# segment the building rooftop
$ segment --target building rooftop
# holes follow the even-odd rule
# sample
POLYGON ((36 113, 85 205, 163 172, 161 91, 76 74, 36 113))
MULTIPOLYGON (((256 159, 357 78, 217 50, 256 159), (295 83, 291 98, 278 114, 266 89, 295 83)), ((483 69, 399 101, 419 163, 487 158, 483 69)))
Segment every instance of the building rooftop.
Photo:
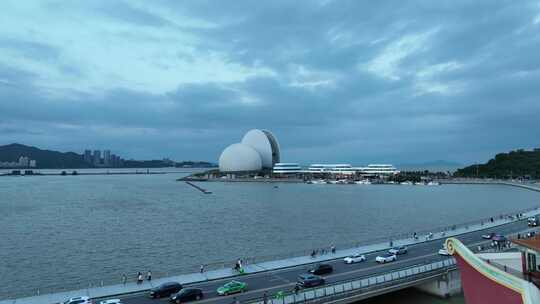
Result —
POLYGON ((524 239, 516 239, 512 240, 512 242, 518 245, 540 252, 540 235, 536 235, 536 236, 530 238, 524 239))

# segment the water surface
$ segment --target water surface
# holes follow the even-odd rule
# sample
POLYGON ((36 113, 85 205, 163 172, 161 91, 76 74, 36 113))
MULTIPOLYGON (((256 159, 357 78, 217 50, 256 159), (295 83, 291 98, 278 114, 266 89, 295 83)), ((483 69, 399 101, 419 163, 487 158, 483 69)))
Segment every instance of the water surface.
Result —
POLYGON ((233 260, 240 257, 267 256, 308 250, 328 246, 361 242, 378 237, 389 238, 393 235, 463 222, 540 205, 538 193, 508 186, 488 185, 445 185, 437 187, 388 185, 329 185, 281 184, 276 188, 272 183, 200 183, 202 187, 212 191, 212 195, 206 195, 181 182, 174 181, 184 173, 158 175, 127 175, 0 177, 0 290, 0 298, 34 294, 38 288, 41 293, 86 287, 104 280, 104 284, 119 283, 123 272, 133 277, 137 271, 151 270, 156 276, 197 270, 200 264, 233 260))

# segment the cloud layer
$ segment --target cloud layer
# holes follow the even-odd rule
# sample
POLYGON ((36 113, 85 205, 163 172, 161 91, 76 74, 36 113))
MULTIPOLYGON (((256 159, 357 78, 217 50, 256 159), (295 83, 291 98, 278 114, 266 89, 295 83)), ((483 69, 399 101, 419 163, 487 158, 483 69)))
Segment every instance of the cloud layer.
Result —
POLYGON ((6 1, 0 20, 0 144, 20 142, 52 149, 81 151, 85 148, 108 148, 127 157, 217 160, 221 150, 249 128, 266 128, 272 130, 281 142, 284 160, 308 163, 314 161, 343 161, 361 164, 376 161, 400 163, 444 159, 461 162, 481 161, 500 151, 539 146, 538 121, 540 109, 540 5, 535 1, 445 1, 436 3, 413 1, 398 5, 393 1, 280 1, 256 2, 246 0, 230 2, 120 1, 63 2, 53 1, 6 1))

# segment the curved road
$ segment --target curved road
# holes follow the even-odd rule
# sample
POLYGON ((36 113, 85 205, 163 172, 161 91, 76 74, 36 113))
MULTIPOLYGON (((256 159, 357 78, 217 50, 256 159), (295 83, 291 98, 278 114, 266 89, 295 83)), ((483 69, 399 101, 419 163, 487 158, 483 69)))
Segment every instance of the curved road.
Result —
MULTIPOLYGON (((310 269, 312 265, 303 265, 295 267, 272 271, 251 274, 237 277, 236 279, 248 284, 248 291, 239 294, 226 296, 218 296, 215 289, 232 280, 230 278, 186 285, 183 287, 196 287, 203 290, 204 298, 196 303, 201 304, 232 304, 235 296, 241 302, 262 297, 264 292, 268 293, 269 297, 280 290, 287 291, 292 290, 297 280, 298 275, 310 269)), ((367 260, 363 262, 354 264, 346 264, 340 259, 324 262, 332 265, 334 270, 331 274, 323 276, 327 284, 386 273, 392 270, 429 263, 445 259, 446 257, 438 255, 438 251, 442 246, 443 240, 435 240, 419 244, 408 246, 408 254, 398 256, 397 262, 382 264, 375 263, 375 257, 385 251, 374 252, 366 255, 367 260)), ((457 237, 463 243, 470 246, 487 241, 482 239, 481 235, 490 232, 496 232, 504 235, 523 231, 528 228, 526 220, 520 221, 497 227, 464 234, 457 237)), ((169 303, 169 298, 157 299, 150 299, 147 292, 111 298, 120 298, 124 304, 160 304, 169 303)))

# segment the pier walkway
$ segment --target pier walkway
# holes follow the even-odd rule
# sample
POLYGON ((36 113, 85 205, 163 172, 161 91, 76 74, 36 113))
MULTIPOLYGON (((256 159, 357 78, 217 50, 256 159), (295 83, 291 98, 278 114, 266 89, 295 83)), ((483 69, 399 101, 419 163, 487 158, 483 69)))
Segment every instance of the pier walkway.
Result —
MULTIPOLYGON (((435 231, 431 234, 419 234, 417 238, 407 237, 369 244, 365 244, 351 248, 339 249, 334 253, 329 253, 313 257, 309 255, 293 257, 244 265, 245 273, 241 280, 250 278, 254 280, 258 277, 257 283, 261 281, 261 277, 283 272, 287 269, 297 268, 302 265, 306 265, 324 261, 335 261, 356 253, 368 254, 368 261, 378 252, 386 251, 392 246, 403 245, 418 247, 425 251, 422 256, 417 249, 418 256, 408 255, 405 260, 387 264, 392 268, 406 261, 410 265, 419 265, 418 261, 428 264, 426 257, 430 256, 438 257, 436 253, 441 246, 443 240, 451 236, 465 236, 469 234, 476 233, 472 239, 479 240, 478 235, 483 231, 494 229, 501 231, 506 227, 510 233, 522 230, 527 227, 525 222, 527 217, 540 214, 540 207, 522 212, 522 216, 504 216, 461 225, 442 230, 435 231)), ((88 296, 95 299, 139 293, 165 282, 176 281, 185 284, 209 284, 213 282, 217 284, 219 280, 234 277, 239 275, 232 267, 196 273, 182 274, 174 276, 155 278, 150 282, 146 281, 142 284, 131 282, 107 286, 90 287, 78 290, 49 294, 41 294, 30 297, 15 299, 0 300, 0 304, 49 304, 62 302, 69 298, 79 296, 88 296)), ((141 300, 129 303, 147 303, 141 300)), ((434 263, 433 258, 428 263, 434 263)))

